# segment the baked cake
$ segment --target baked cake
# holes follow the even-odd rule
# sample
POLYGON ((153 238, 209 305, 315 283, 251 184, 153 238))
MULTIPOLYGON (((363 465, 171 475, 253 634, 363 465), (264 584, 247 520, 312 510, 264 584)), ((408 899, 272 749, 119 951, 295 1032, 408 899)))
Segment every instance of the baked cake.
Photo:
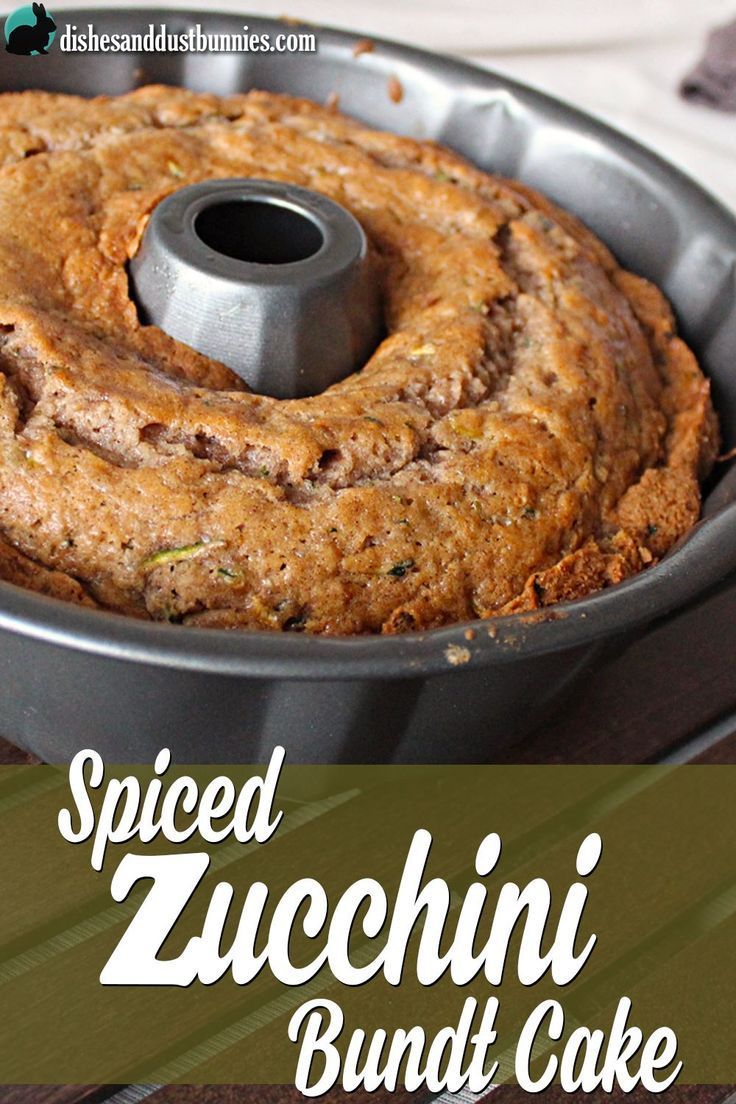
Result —
POLYGON ((707 384, 691 352, 676 335, 671 310, 655 286, 619 268, 607 249, 575 219, 523 185, 480 172, 448 149, 374 130, 309 101, 258 92, 222 98, 158 86, 94 100, 35 92, 0 96, 0 575, 14 583, 66 599, 131 615, 194 625, 341 634, 392 633, 541 607, 616 584, 658 560, 699 518, 701 481, 714 460, 719 438, 707 384), (236 177, 282 179, 323 193, 353 212, 365 230, 382 292, 387 336, 362 369, 316 397, 285 401, 252 394, 230 370, 140 321, 126 274, 153 208, 172 191, 197 180, 236 177))

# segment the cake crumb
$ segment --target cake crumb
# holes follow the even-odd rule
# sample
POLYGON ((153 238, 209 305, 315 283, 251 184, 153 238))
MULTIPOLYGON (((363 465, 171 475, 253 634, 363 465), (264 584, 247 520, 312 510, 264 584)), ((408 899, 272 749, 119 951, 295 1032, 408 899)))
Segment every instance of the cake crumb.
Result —
POLYGON ((389 79, 387 85, 388 94, 390 99, 393 103, 398 104, 404 99, 404 89, 400 80, 393 74, 389 79))
POLYGON ((445 651, 445 654, 448 661, 452 666, 458 666, 469 662, 471 658, 471 653, 469 649, 456 644, 449 644, 445 651))
POLYGON ((357 58, 364 54, 372 53, 375 47, 373 42, 369 38, 364 38, 357 41, 352 50, 352 54, 354 58, 357 58))
POLYGON ((473 628, 469 628, 465 631, 464 636, 467 641, 473 641, 476 637, 476 632, 473 628))

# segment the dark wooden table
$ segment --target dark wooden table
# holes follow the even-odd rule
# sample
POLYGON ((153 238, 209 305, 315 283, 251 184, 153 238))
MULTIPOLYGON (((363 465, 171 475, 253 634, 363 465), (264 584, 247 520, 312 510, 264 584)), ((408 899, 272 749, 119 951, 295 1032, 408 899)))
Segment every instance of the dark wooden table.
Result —
MULTIPOLYGON (((580 694, 535 734, 503 756, 505 762, 546 763, 610 763, 673 762, 736 763, 736 583, 696 607, 655 628, 590 678, 580 694)), ((0 1104, 151 1104, 294 1104, 303 1098, 292 1089, 245 1086, 173 1087, 151 1091, 135 1088, 54 1086, 0 1087, 0 1104)), ((736 1090, 731 1087, 677 1087, 663 1096, 671 1104, 736 1104, 736 1090)), ((32 763, 34 759, 0 739, 0 763, 32 763)), ((513 1087, 503 1087, 493 1093, 494 1104, 519 1104, 528 1097, 513 1087)), ((638 1090, 626 1098, 637 1104, 652 1104, 663 1098, 638 1090)), ((556 1090, 542 1094, 549 1102, 568 1098, 556 1090)), ((342 1093, 320 1098, 329 1104, 347 1099, 342 1093)), ((604 1093, 586 1097, 587 1104, 603 1104, 604 1093)), ((350 1094, 350 1104, 366 1104, 363 1094, 350 1094)), ((392 1104, 403 1104, 407 1097, 393 1093, 392 1104)), ((381 1093, 370 1095, 375 1104, 388 1098, 381 1093)), ((604 1098, 618 1104, 619 1093, 604 1098)))

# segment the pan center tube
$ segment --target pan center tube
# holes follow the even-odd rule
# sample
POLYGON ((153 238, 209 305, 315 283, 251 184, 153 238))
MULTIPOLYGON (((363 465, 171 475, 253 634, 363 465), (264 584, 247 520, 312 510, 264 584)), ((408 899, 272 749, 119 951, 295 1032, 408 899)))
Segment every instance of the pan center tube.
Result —
POLYGON ((257 393, 285 399, 317 394, 364 365, 381 339, 383 326, 379 287, 369 261, 367 241, 359 222, 343 207, 319 193, 282 182, 248 179, 206 181, 181 188, 161 202, 152 212, 138 252, 130 264, 130 276, 141 319, 231 368, 257 393))

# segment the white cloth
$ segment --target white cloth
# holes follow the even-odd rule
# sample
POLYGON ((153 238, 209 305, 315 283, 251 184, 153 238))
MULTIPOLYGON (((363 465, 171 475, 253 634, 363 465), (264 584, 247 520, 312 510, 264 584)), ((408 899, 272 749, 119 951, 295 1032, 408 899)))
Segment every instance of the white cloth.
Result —
MULTIPOLYGON (((675 162, 736 210, 736 117, 684 102, 677 97, 677 82, 702 52, 707 31, 736 16, 736 0, 522 0, 344 0, 211 0, 199 4, 198 11, 223 10, 277 16, 287 14, 317 23, 353 29, 363 34, 394 38, 422 47, 462 56, 539 87, 603 118, 675 162)), ((163 0, 126 0, 125 6, 181 7, 190 5, 163 0)), ((0 12, 15 9, 19 0, 0 0, 0 12)), ((81 0, 73 6, 95 6, 95 0, 81 0)), ((59 13, 63 6, 51 3, 48 8, 59 13)))

